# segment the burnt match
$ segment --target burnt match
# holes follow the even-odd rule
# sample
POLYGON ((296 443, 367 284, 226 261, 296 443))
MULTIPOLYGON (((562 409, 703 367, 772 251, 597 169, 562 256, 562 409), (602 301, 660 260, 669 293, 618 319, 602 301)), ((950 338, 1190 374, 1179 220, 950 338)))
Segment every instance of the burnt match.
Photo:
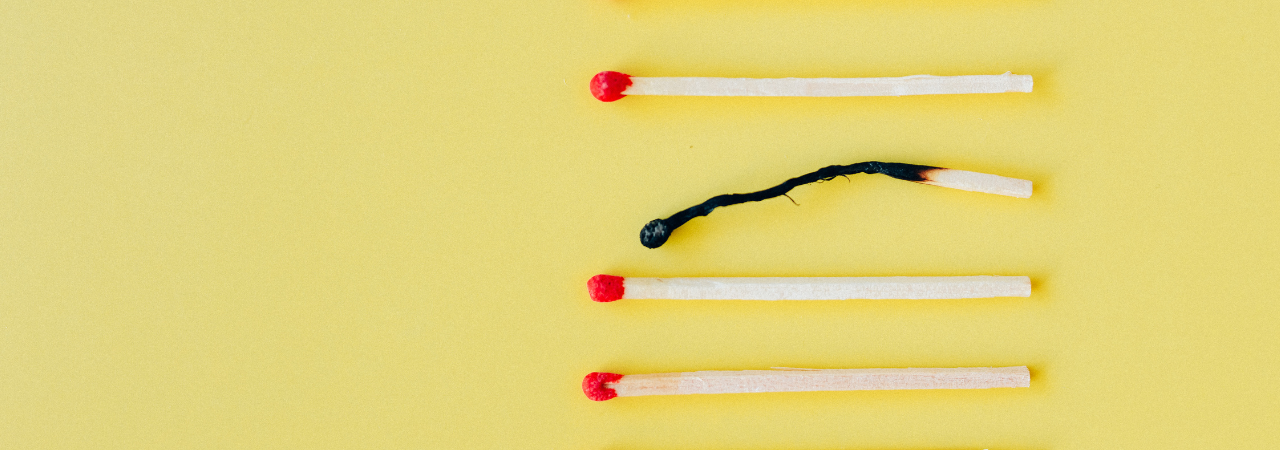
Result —
POLYGON ((1030 278, 1023 276, 886 277, 794 277, 692 278, 654 278, 622 277, 600 274, 587 281, 590 295, 595 302, 611 302, 622 299, 721 300, 778 300, 927 299, 954 299, 1008 297, 1029 297, 1031 292, 1030 278))
POLYGON ((586 376, 582 383, 582 389, 590 400, 603 401, 618 397, 657 395, 715 394, 781 392, 884 390, 959 389, 1022 388, 1030 387, 1030 373, 1026 366, 1011 367, 858 369, 787 369, 732 371, 708 371, 628 375, 594 372, 586 376))
POLYGON ((644 226, 640 234, 641 243, 648 248, 657 248, 664 244, 675 229, 696 217, 709 215, 715 208, 749 202, 754 202, 787 195, 790 190, 801 185, 828 180, 843 176, 857 174, 884 174, 897 179, 936 186, 1022 198, 1030 198, 1032 191, 1031 181, 974 172, 911 164, 877 162, 873 161, 844 165, 834 165, 788 180, 777 186, 753 193, 720 195, 677 213, 665 219, 655 219, 644 226))
POLYGON ((981 75, 947 76, 917 75, 900 77, 860 78, 777 78, 773 79, 686 77, 637 77, 613 71, 605 71, 593 76, 590 85, 591 93, 600 101, 611 102, 629 95, 708 96, 831 97, 933 95, 944 94, 982 94, 1032 91, 1033 81, 1030 75, 1016 75, 1009 72, 999 75, 981 75))

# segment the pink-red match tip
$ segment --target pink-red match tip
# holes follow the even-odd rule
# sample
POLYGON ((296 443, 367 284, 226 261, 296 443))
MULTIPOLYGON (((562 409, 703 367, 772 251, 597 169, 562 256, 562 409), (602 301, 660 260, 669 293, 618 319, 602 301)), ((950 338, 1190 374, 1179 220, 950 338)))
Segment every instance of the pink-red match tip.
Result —
POLYGON ((614 373, 608 373, 592 372, 585 377, 582 384, 582 388, 587 397, 595 401, 603 401, 611 399, 617 396, 616 390, 604 387, 604 384, 617 381, 623 377, 623 375, 614 373))
POLYGON ((622 93, 632 84, 630 75, 612 71, 605 71, 597 74, 591 79, 590 87, 592 94, 599 100, 605 102, 613 102, 626 96, 622 93))
POLYGON ((600 302, 612 302, 621 299, 625 292, 624 277, 600 274, 593 277, 587 283, 590 295, 593 301, 600 302))

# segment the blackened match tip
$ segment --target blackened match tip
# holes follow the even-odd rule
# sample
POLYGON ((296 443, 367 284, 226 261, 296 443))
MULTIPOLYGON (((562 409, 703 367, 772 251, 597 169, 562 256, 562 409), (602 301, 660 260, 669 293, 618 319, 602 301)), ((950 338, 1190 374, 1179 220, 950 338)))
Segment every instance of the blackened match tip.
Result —
POLYGON ((669 237, 671 231, 666 225, 663 219, 655 219, 646 224, 642 229, 640 233, 641 244, 648 248, 654 249, 663 245, 669 237))

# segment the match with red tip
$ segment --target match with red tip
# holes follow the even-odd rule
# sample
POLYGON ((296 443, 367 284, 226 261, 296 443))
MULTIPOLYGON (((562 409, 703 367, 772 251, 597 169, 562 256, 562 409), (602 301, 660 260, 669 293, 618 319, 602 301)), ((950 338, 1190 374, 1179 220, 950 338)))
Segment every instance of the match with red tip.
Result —
POLYGON ((612 302, 623 298, 625 292, 624 277, 601 274, 593 277, 588 281, 588 290, 593 301, 600 302, 612 302))
POLYGON ((612 71, 606 71, 599 73, 592 78, 590 88, 593 95, 599 100, 605 102, 613 102, 626 96, 623 93, 632 83, 630 75, 612 71))
POLYGON ((585 377, 582 383, 582 389, 588 398, 595 401, 603 401, 618 397, 616 390, 606 387, 605 384, 618 381, 623 378, 623 374, 592 372, 585 377))
POLYGON ((605 71, 593 76, 590 85, 592 94, 601 101, 612 102, 629 95, 700 96, 833 97, 937 95, 946 94, 986 94, 1033 91, 1032 76, 1015 74, 946 76, 918 75, 898 77, 858 78, 772 78, 768 79, 697 77, 637 77, 613 71, 605 71))
POLYGON ((611 302, 621 299, 711 300, 884 300, 895 299, 910 300, 1012 297, 1029 297, 1031 293, 1031 281, 1025 276, 885 277, 754 277, 732 278, 657 278, 621 277, 601 274, 591 278, 587 283, 591 299, 597 302, 611 302))
POLYGON ((608 373, 591 373, 583 380, 583 391, 591 400, 600 401, 621 397, 659 395, 716 394, 783 392, 886 390, 1030 388, 1030 372, 1026 366, 1009 367, 922 368, 854 369, 803 369, 777 368, 773 370, 715 371, 627 375, 608 373))

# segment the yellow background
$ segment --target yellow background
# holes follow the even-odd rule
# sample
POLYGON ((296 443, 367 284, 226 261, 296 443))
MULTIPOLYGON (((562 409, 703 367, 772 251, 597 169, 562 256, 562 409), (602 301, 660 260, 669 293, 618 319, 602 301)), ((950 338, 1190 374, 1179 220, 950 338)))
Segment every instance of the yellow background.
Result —
POLYGON ((1280 447, 1277 246, 1280 3, 1267 1, 865 0, 531 0, 525 1, 3 2, 0 11, 0 448, 591 449, 1263 449, 1280 447), (589 301, 583 283, 597 272, 636 276, 739 276, 1030 275, 1036 288, 1031 299, 794 303, 589 301), (810 393, 631 398, 591 403, 578 388, 588 371, 639 373, 716 369, 988 366, 1029 365, 1034 387, 1022 390, 810 393), (834 77, 1024 73, 1036 77, 1033 94, 826 99, 630 97, 607 105, 590 97, 586 82, 601 69, 655 76, 834 77), (796 189, 792 198, 727 208, 689 223, 658 251, 639 246, 639 227, 717 194, 761 189, 823 166, 870 160, 938 165, 1034 180, 1035 196, 1026 200, 937 188, 866 175, 796 189))

